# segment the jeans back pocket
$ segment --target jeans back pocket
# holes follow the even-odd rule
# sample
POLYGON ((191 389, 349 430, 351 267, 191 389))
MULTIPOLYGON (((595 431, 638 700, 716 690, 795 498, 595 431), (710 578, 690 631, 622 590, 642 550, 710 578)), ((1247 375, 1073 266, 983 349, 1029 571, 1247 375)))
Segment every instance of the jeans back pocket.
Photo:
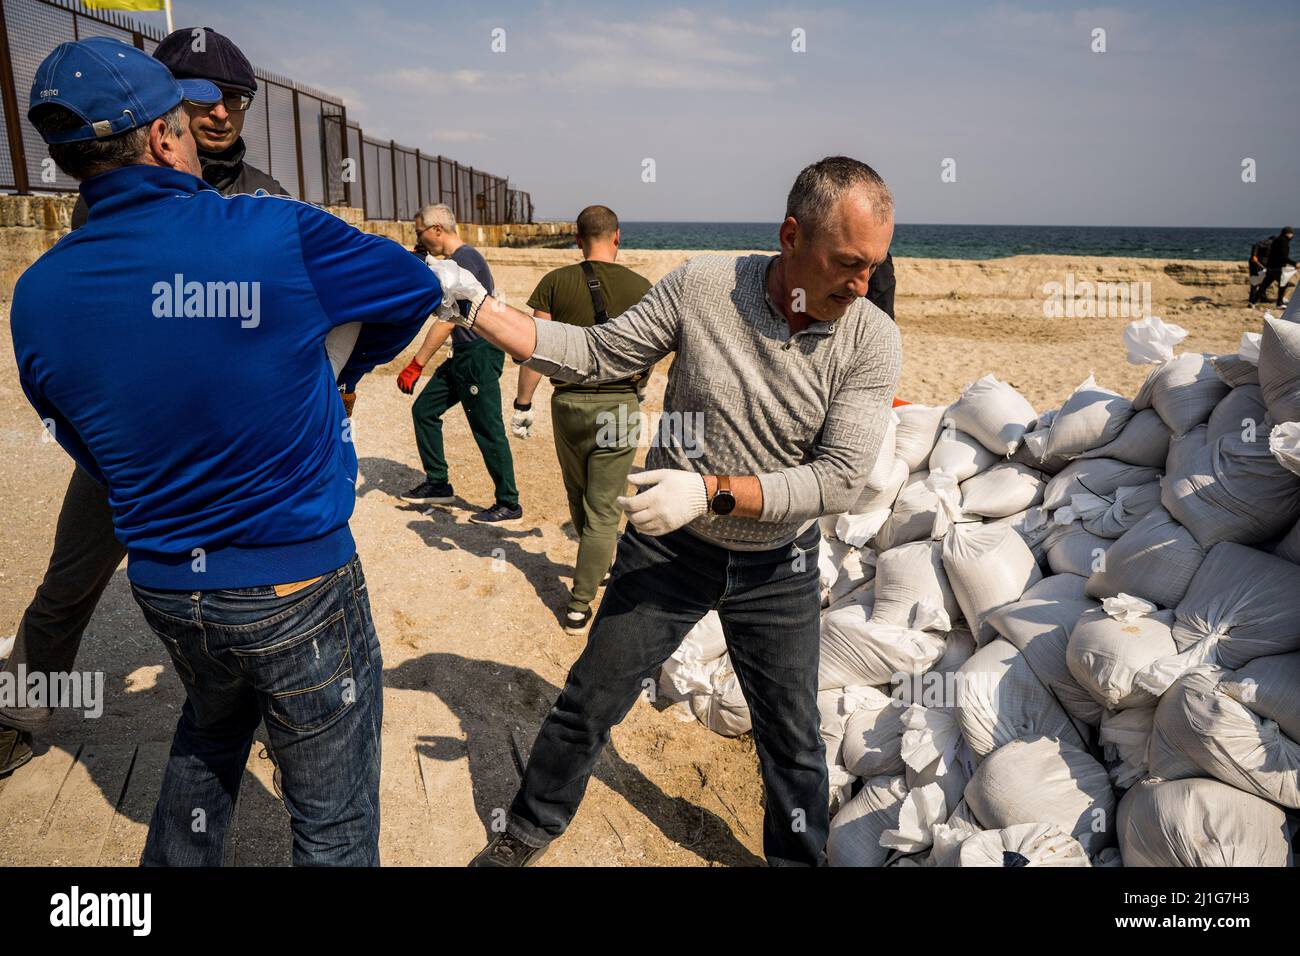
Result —
POLYGON ((328 724, 356 701, 357 695, 353 674, 345 610, 340 608, 322 620, 302 631, 294 627, 277 628, 270 638, 260 637, 252 642, 227 646, 250 683, 268 699, 269 713, 285 727, 296 732, 314 731, 328 724))

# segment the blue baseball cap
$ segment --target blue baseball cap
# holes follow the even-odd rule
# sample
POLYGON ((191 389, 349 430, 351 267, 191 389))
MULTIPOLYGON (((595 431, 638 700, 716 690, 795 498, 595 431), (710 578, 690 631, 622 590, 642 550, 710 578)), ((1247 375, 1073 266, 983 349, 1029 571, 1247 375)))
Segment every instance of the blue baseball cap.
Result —
POLYGON ((221 101, 222 93, 214 83, 197 79, 177 80, 163 64, 137 48, 112 38, 93 37, 78 41, 61 43, 38 66, 31 90, 28 115, 30 121, 38 108, 49 103, 68 109, 86 124, 70 131, 43 135, 48 145, 108 138, 146 125, 174 109, 183 99, 206 104, 221 101))

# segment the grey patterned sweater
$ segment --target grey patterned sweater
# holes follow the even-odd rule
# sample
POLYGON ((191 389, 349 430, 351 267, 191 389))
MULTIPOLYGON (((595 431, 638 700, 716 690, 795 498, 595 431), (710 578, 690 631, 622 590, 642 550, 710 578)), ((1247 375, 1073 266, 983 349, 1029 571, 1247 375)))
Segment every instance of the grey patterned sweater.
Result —
POLYGON ((731 550, 761 550, 787 545, 817 516, 847 511, 856 500, 882 443, 901 366, 900 336, 892 320, 865 299, 857 300, 840 320, 815 323, 792 338, 783 314, 767 297, 766 274, 772 256, 697 256, 665 276, 634 306, 604 325, 586 328, 538 320, 536 352, 525 364, 548 376, 570 381, 613 381, 641 371, 673 351, 677 353, 668 374, 663 415, 647 457, 647 467, 690 470, 701 474, 758 475, 764 497, 760 519, 703 515, 686 527, 697 536, 731 550))

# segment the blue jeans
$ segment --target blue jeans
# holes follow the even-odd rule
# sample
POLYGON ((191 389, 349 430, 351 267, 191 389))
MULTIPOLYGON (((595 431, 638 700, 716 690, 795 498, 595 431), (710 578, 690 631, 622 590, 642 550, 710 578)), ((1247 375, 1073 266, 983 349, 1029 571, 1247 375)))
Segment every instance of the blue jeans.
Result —
POLYGON ((284 802, 291 819, 294 865, 378 865, 380 750, 382 710, 382 661, 359 557, 297 592, 279 598, 271 586, 201 592, 160 591, 133 586, 133 593, 148 622, 166 648, 187 691, 141 862, 147 866, 218 866, 257 724, 265 720, 270 749, 281 772, 284 802))
POLYGON ((764 852, 771 865, 821 865, 829 829, 828 780, 817 702, 820 637, 820 603, 817 562, 820 533, 814 524, 793 545, 761 552, 731 551, 706 542, 683 530, 652 538, 629 527, 620 542, 607 589, 584 648, 533 745, 520 789, 512 804, 507 830, 521 841, 540 848, 564 831, 576 812, 596 762, 614 726, 624 718, 645 686, 693 627, 711 608, 719 612, 731 660, 752 715, 753 733, 765 790, 764 852))

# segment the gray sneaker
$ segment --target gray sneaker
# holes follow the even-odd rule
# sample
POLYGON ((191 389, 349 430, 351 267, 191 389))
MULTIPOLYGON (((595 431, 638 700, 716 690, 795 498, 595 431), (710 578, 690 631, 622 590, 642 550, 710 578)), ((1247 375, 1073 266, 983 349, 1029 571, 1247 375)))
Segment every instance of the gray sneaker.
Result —
POLYGON ((471 860, 468 867, 522 867, 529 866, 545 852, 546 847, 538 848, 524 843, 508 833, 496 834, 484 849, 471 860))

